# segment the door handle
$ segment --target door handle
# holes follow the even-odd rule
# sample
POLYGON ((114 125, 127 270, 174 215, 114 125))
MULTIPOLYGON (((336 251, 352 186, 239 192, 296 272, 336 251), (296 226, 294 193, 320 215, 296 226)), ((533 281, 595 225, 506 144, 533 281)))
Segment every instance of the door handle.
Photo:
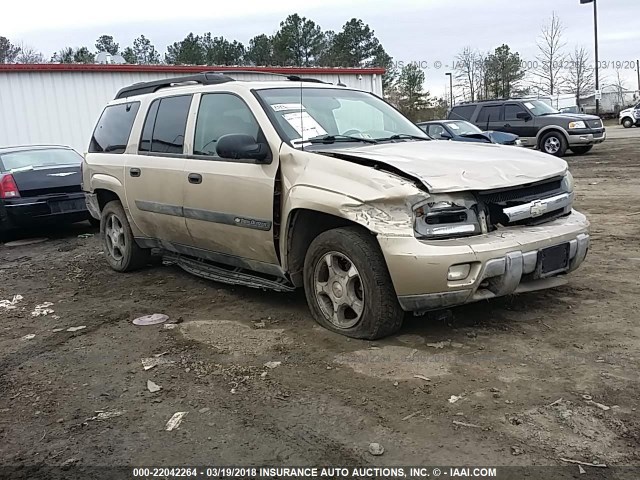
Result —
POLYGON ((129 171, 130 176, 133 177, 140 177, 141 175, 141 170, 138 168, 130 168, 129 171))
POLYGON ((504 127, 509 128, 512 126, 509 124, 505 124, 504 127))
POLYGON ((188 175, 188 179, 189 183, 196 184, 201 184, 202 182, 202 175, 201 175, 197 173, 191 173, 188 175))

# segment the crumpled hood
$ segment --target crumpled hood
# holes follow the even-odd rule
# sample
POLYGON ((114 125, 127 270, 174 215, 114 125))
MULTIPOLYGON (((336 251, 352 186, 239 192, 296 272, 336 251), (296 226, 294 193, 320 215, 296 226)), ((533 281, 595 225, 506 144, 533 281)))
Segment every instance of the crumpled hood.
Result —
POLYGON ((371 160, 389 165, 421 180, 431 193, 471 190, 487 190, 510 187, 535 182, 562 175, 567 171, 567 163, 560 158, 527 149, 489 144, 456 142, 422 141, 412 141, 371 145, 360 145, 352 147, 330 149, 331 153, 371 160))

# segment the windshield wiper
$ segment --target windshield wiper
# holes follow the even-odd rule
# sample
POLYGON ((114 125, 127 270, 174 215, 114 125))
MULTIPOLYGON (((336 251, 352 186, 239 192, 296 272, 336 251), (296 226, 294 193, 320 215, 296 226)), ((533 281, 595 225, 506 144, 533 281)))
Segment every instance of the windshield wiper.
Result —
POLYGON ((411 139, 425 141, 431 141, 431 139, 429 138, 415 135, 407 134, 398 134, 388 137, 375 139, 379 142, 384 141, 389 141, 407 139, 411 139))
POLYGON ((292 143, 296 144, 296 145, 305 143, 320 144, 330 144, 338 142, 360 142, 374 144, 378 143, 376 140, 372 139, 343 135, 332 135, 328 134, 316 137, 305 140, 299 140, 292 143))

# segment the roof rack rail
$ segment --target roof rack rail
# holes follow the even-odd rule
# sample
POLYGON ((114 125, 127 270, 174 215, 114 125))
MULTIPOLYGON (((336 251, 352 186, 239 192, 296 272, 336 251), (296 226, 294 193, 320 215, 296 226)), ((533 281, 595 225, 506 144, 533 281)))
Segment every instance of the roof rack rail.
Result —
POLYGON ((532 100, 547 99, 551 97, 545 96, 538 96, 534 95, 532 96, 515 97, 503 98, 496 98, 479 100, 471 101, 465 101, 457 103, 456 105, 464 105, 481 103, 490 102, 517 101, 528 100, 532 100))
POLYGON ((115 97, 117 99, 146 94, 155 92, 163 88, 169 87, 176 84, 189 83, 195 83, 205 85, 211 85, 224 83, 234 81, 233 78, 218 72, 202 72, 202 73, 180 77, 169 78, 165 79, 147 82, 140 82, 123 88, 118 91, 115 97))
POLYGON ((212 71, 206 73, 213 73, 227 75, 232 75, 236 73, 245 74, 265 75, 270 76, 282 77, 288 80, 293 81, 317 83, 329 84, 329 82, 325 82, 321 80, 313 78, 307 77, 302 77, 298 75, 292 74, 288 74, 274 73, 265 71, 243 70, 223 70, 221 71, 212 71))
POLYGON ((158 90, 178 84, 193 83, 204 85, 212 85, 224 83, 237 80, 231 76, 235 73, 246 74, 266 75, 286 78, 287 80, 301 82, 321 83, 325 84, 329 83, 318 79, 298 76, 267 72, 247 70, 238 70, 228 71, 207 71, 197 74, 187 76, 170 78, 147 82, 140 82, 120 89, 116 94, 115 99, 119 99, 156 92, 158 90))

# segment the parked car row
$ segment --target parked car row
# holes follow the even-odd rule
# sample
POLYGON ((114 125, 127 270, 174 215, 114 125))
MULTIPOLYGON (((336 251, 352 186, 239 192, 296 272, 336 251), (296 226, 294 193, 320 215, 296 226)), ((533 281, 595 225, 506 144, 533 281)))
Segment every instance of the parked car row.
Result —
POLYGON ((604 142, 606 138, 606 132, 601 119, 596 116, 576 113, 572 114, 564 114, 540 100, 530 99, 509 99, 474 102, 467 102, 453 107, 447 118, 451 120, 466 120, 483 129, 510 133, 518 136, 524 146, 533 147, 551 155, 562 157, 569 150, 578 155, 586 154, 597 144, 604 142))

